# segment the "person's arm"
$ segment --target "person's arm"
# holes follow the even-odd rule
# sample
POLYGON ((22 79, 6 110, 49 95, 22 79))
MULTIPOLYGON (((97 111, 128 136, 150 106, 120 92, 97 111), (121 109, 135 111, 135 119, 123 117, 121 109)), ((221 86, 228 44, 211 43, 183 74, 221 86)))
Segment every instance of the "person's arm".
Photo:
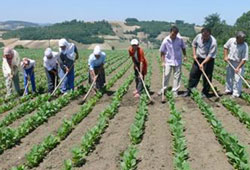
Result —
POLYGON ((227 62, 229 61, 228 55, 228 51, 230 51, 226 48, 224 48, 224 61, 227 62))
POLYGON ((232 42, 232 41, 231 37, 224 45, 224 61, 226 62, 230 61, 229 60, 228 56, 230 47, 232 42))
POLYGON ((195 60, 197 60, 197 57, 196 52, 198 44, 197 43, 199 36, 200 36, 202 35, 197 35, 192 42, 192 46, 193 58, 195 60))
POLYGON ((75 58, 76 61, 79 57, 79 55, 77 47, 75 45, 74 51, 76 55, 75 58))
POLYGON ((165 57, 167 50, 164 39, 160 47, 160 50, 159 48, 162 63, 163 68, 164 67, 166 62, 165 59, 165 57))
POLYGON ((200 65, 200 69, 203 69, 204 65, 208 62, 213 58, 213 60, 216 56, 217 48, 217 42, 216 41, 214 42, 213 43, 210 48, 209 51, 208 55, 205 59, 200 65))
POLYGON ((69 70, 67 66, 65 65, 64 64, 61 58, 61 54, 62 55, 60 52, 57 62, 58 60, 58 63, 60 67, 63 71, 67 73, 69 70))
POLYGON ((183 60, 186 61, 187 59, 186 52, 186 48, 182 48, 182 52, 184 56, 183 60))
POLYGON ((238 74, 241 68, 246 62, 246 60, 242 60, 239 64, 235 69, 235 73, 237 73, 238 74))
POLYGON ((245 52, 244 57, 241 61, 239 65, 236 67, 235 72, 238 74, 240 70, 244 65, 248 59, 248 55, 249 51, 248 49, 248 45, 245 43, 246 48, 245 52))

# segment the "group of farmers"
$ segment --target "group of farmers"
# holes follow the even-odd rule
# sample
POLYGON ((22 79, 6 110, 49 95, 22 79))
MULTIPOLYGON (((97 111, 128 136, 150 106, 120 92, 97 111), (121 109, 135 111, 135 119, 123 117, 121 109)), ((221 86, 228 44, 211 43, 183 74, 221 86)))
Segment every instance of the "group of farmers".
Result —
MULTIPOLYGON (((214 64, 217 52, 217 43, 215 38, 211 34, 211 30, 207 28, 203 28, 199 34, 194 39, 192 43, 193 57, 193 64, 190 72, 187 91, 181 96, 185 97, 190 96, 193 88, 196 88, 200 80, 201 75, 203 75, 203 82, 202 97, 210 97, 209 93, 211 84, 214 67, 214 64)), ((180 83, 182 72, 182 62, 187 60, 185 43, 179 33, 179 29, 174 25, 170 30, 170 34, 164 39, 160 47, 160 53, 162 62, 164 78, 163 86, 158 93, 160 96, 168 86, 168 82, 173 71, 173 82, 172 91, 175 98, 179 95, 178 91, 180 87, 180 83), (184 57, 181 57, 183 53, 184 57)), ((245 41, 246 35, 243 31, 238 31, 235 37, 229 39, 224 46, 224 61, 228 63, 227 69, 225 92, 226 95, 232 95, 232 98, 236 98, 240 97, 242 90, 242 78, 244 74, 244 66, 248 58, 248 45, 245 41)), ((139 97, 142 92, 143 88, 141 81, 142 81, 147 72, 147 62, 144 56, 143 50, 138 46, 139 44, 137 40, 131 40, 131 47, 129 50, 129 55, 131 56, 134 63, 136 84, 136 89, 134 92, 134 97, 139 97), (142 80, 140 77, 141 73, 142 80)))
MULTIPOLYGON (((53 93, 60 79, 60 89, 61 93, 65 94, 70 90, 74 90, 74 63, 79 57, 77 48, 74 43, 70 43, 65 39, 59 39, 59 52, 54 52, 51 48, 47 48, 44 53, 43 64, 46 73, 48 84, 48 92, 53 93)), ((190 96, 192 89, 198 85, 201 75, 203 75, 203 82, 202 97, 209 97, 210 85, 208 81, 212 81, 214 62, 217 52, 217 44, 216 40, 211 34, 211 30, 207 28, 203 28, 199 34, 194 39, 192 43, 193 55, 194 61, 190 72, 187 91, 182 96, 190 96)), ((160 48, 160 53, 162 62, 164 78, 163 87, 159 90, 158 95, 161 95, 168 86, 170 77, 173 71, 173 85, 172 90, 175 97, 177 97, 182 73, 182 62, 187 60, 186 49, 185 43, 179 33, 179 29, 175 26, 170 29, 170 33, 163 41, 160 48)), ((227 69, 225 93, 228 94, 232 94, 232 97, 240 97, 242 90, 242 81, 240 75, 244 76, 244 66, 248 58, 248 45, 245 41, 246 36, 244 32, 238 31, 235 37, 228 40, 224 46, 224 61, 228 63, 227 69)), ((29 79, 32 86, 32 92, 36 93, 35 76, 34 71, 35 65, 35 61, 28 58, 23 58, 21 62, 17 51, 6 46, 3 51, 3 59, 2 66, 7 92, 6 97, 9 97, 12 93, 12 86, 14 85, 16 92, 22 95, 19 84, 19 70, 22 69, 24 78, 24 94, 28 94, 29 79)), ((133 39, 129 48, 129 54, 134 64, 136 88, 132 95, 137 98, 139 98, 145 87, 143 85, 144 78, 147 73, 147 61, 143 49, 139 46, 139 42, 137 39, 133 39)), ((106 82, 104 69, 106 54, 101 50, 100 46, 95 46, 93 53, 88 57, 89 77, 89 83, 93 83, 95 84, 94 88, 95 92, 103 88, 106 82)))

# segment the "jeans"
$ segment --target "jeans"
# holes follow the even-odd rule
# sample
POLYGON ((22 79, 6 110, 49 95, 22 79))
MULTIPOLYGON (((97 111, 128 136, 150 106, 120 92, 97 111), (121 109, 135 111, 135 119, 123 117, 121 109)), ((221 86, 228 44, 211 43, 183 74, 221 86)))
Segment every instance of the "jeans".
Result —
POLYGON ((32 88, 32 92, 36 92, 35 78, 34 71, 34 67, 29 68, 31 69, 24 69, 24 82, 25 94, 28 94, 28 86, 27 88, 28 81, 28 77, 29 77, 31 82, 32 88))
MULTIPOLYGON (((61 92, 64 93, 68 91, 69 90, 74 90, 74 67, 73 65, 67 75, 62 82, 60 89, 61 92)), ((59 69, 59 76, 61 80, 62 80, 62 79, 66 73, 60 68, 59 69)))

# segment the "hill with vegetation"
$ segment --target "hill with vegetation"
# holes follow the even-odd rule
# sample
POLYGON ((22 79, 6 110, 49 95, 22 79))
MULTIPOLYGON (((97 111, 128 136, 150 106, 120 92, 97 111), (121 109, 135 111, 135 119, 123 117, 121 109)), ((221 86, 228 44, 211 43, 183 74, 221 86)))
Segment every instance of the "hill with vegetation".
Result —
POLYGON ((67 39, 70 39, 80 43, 86 44, 97 43, 103 43, 104 39, 98 36, 101 35, 114 35, 114 33, 112 29, 112 27, 109 23, 105 21, 92 22, 88 22, 73 20, 71 21, 67 21, 62 23, 58 23, 50 26, 40 27, 32 27, 9 31, 3 34, 2 37, 4 39, 14 38, 18 38, 21 40, 40 40, 59 39, 63 37, 67 39))

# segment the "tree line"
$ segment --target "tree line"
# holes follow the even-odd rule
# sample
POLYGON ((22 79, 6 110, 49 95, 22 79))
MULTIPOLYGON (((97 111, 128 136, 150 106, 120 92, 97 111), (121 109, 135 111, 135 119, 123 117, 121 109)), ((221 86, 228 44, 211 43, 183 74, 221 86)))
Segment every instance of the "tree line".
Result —
POLYGON ((67 39, 71 39, 76 41, 80 43, 88 44, 95 43, 103 43, 104 39, 98 36, 101 35, 114 35, 114 33, 112 29, 112 26, 106 21, 90 22, 86 22, 82 21, 72 20, 73 21, 68 21, 61 23, 55 24, 51 26, 41 27, 31 27, 10 31, 2 35, 2 38, 5 39, 14 38, 18 38, 22 40, 38 40, 55 39, 59 39, 63 37, 67 39))

